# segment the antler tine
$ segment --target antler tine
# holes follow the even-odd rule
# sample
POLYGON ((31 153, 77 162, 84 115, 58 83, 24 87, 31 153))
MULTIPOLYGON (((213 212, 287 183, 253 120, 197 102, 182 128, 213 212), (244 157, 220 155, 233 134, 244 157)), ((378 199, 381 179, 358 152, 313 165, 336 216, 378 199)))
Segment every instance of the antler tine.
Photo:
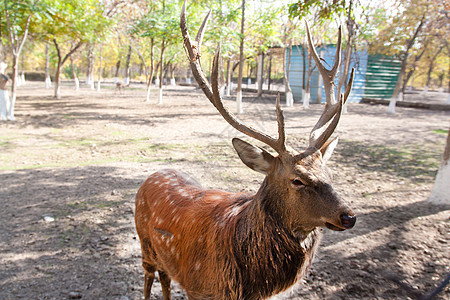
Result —
POLYGON ((276 103, 277 120, 278 126, 278 144, 281 149, 282 152, 286 151, 285 140, 285 128, 283 111, 282 111, 280 103, 280 93, 277 94, 276 103))
POLYGON ((331 70, 330 71, 331 74, 333 74, 333 82, 336 75, 340 66, 341 58, 341 48, 342 30, 342 26, 339 26, 338 31, 338 39, 336 47, 335 60, 334 64, 331 70))
POLYGON ((352 68, 350 78, 346 87, 344 95, 344 104, 345 104, 350 93, 352 86, 354 78, 354 74, 355 70, 356 69, 352 68))
POLYGON ((336 128, 339 121, 343 106, 347 100, 351 89, 354 77, 354 69, 352 69, 351 75, 346 89, 344 94, 339 93, 339 99, 338 103, 335 103, 334 87, 334 80, 340 65, 341 56, 340 52, 341 48, 341 27, 339 27, 338 42, 336 48, 335 62, 331 70, 326 69, 321 62, 313 45, 309 28, 307 24, 306 25, 309 46, 313 57, 324 81, 324 84, 326 96, 326 102, 324 111, 311 132, 309 140, 309 146, 319 149, 325 144, 336 128))
POLYGON ((182 34, 184 40, 184 44, 187 50, 187 53, 189 57, 191 69, 194 77, 202 90, 208 99, 212 100, 212 91, 210 85, 208 81, 204 75, 200 62, 200 58, 201 44, 203 35, 202 30, 204 31, 206 27, 206 24, 210 16, 211 12, 208 13, 203 22, 197 35, 197 44, 195 45, 192 41, 189 34, 186 21, 186 0, 185 0, 182 7, 180 18, 180 26, 182 34))
POLYGON ((334 89, 334 80, 336 75, 339 68, 341 56, 340 54, 341 42, 341 27, 339 27, 337 51, 335 58, 335 62, 331 70, 326 69, 322 63, 313 44, 308 24, 305 21, 307 32, 308 42, 312 56, 320 73, 322 77, 324 82, 324 86, 326 94, 326 104, 336 104, 334 89))
MULTIPOLYGON (((202 24, 199 29, 196 36, 196 41, 198 45, 199 48, 198 49, 199 55, 201 50, 200 48, 203 40, 204 34, 206 28, 207 22, 208 21, 210 16, 212 12, 212 10, 210 10, 202 23, 202 24)), ((185 2, 186 4, 186 1, 185 2)))
POLYGON ((286 151, 285 144, 284 121, 284 117, 280 105, 279 96, 277 99, 277 117, 279 137, 276 139, 256 129, 247 126, 238 120, 234 114, 228 111, 228 109, 224 106, 219 90, 219 63, 221 48, 219 43, 218 49, 213 60, 213 66, 211 75, 212 89, 213 95, 212 99, 209 99, 226 121, 232 126, 239 131, 268 145, 280 154, 286 151))

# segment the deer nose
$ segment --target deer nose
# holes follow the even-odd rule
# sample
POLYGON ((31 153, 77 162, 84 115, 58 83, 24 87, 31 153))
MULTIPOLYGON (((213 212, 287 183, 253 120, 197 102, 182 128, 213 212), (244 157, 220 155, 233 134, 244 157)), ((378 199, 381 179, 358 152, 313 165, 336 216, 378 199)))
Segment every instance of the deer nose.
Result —
POLYGON ((340 218, 342 226, 346 229, 349 229, 353 227, 356 221, 356 216, 351 213, 352 214, 346 213, 342 213, 344 214, 341 214, 340 218))

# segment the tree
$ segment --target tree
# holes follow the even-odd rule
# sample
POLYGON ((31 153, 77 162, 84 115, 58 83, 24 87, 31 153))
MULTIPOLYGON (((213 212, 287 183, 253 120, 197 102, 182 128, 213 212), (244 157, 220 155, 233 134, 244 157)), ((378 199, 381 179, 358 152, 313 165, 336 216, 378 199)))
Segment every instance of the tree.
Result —
POLYGON ((60 99, 60 88, 62 67, 69 57, 73 54, 85 43, 92 43, 104 37, 111 19, 106 16, 106 9, 100 2, 93 0, 80 0, 76 2, 68 0, 47 0, 49 5, 53 10, 50 17, 45 19, 42 23, 43 36, 54 44, 57 55, 57 64, 55 74, 55 98, 60 99))
POLYGON ((242 0, 242 4, 241 9, 242 7, 241 24, 241 34, 240 38, 239 55, 239 64, 238 79, 237 94, 236 98, 237 110, 238 115, 243 113, 242 104, 242 78, 243 74, 244 56, 244 52, 245 30, 245 0, 242 0))
POLYGON ((13 58, 12 69, 11 98, 10 102, 8 106, 7 119, 14 120, 14 112, 16 97, 17 82, 18 74, 19 58, 25 42, 28 36, 32 18, 35 14, 39 14, 45 10, 45 6, 40 5, 39 0, 11 1, 5 0, 1 2, 0 10, 6 21, 6 27, 8 31, 9 40, 11 52, 13 58))
POLYGON ((436 0, 429 1, 427 0, 410 0, 408 1, 396 1, 396 7, 389 10, 389 14, 385 13, 374 19, 374 25, 379 31, 370 42, 370 48, 372 52, 388 55, 395 55, 400 59, 401 63, 399 75, 389 107, 389 113, 395 113, 395 103, 397 99, 403 99, 402 87, 408 66, 414 64, 414 60, 409 59, 414 56, 414 52, 419 52, 423 45, 428 42, 428 38, 431 26, 435 21, 436 17, 440 15, 441 6, 440 1, 436 0))

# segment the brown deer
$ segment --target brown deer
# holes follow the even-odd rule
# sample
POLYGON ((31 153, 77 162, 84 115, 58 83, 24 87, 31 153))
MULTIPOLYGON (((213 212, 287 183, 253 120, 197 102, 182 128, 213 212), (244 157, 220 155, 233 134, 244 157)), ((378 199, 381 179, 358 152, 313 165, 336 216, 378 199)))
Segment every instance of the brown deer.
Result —
POLYGON ((189 176, 174 170, 165 170, 154 173, 146 180, 137 193, 135 217, 136 227, 141 243, 143 265, 145 272, 144 294, 146 299, 150 299, 151 287, 157 270, 160 277, 164 299, 170 299, 171 279, 180 282, 190 299, 263 299, 287 289, 305 274, 312 261, 321 236, 321 226, 338 231, 352 228, 356 220, 355 215, 332 188, 332 175, 325 165, 337 143, 337 139, 329 139, 338 123, 343 105, 347 98, 351 88, 353 72, 346 90, 337 103, 332 104, 334 96, 333 83, 340 61, 340 31, 335 65, 331 70, 325 69, 321 63, 309 37, 310 46, 325 82, 327 101, 324 112, 311 132, 308 149, 301 153, 285 146, 284 119, 278 96, 276 110, 279 135, 277 139, 244 124, 225 108, 220 96, 218 83, 220 47, 214 58, 211 87, 202 71, 200 61, 200 46, 209 14, 205 19, 194 42, 190 40, 185 18, 185 4, 181 16, 181 28, 194 76, 207 97, 227 122, 241 132, 271 147, 279 155, 273 155, 267 151, 236 138, 232 140, 233 145, 244 164, 266 176, 257 193, 253 195, 205 189, 189 176))
POLYGON ((116 90, 118 90, 120 94, 122 91, 122 90, 130 86, 130 83, 126 84, 122 82, 116 82, 116 90))

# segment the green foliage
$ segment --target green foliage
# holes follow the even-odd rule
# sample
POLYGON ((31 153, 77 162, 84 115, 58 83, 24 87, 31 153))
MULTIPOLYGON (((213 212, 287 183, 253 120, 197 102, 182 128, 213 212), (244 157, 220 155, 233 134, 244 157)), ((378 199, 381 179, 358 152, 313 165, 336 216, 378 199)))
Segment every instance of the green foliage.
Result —
MULTIPOLYGON (((66 79, 67 78, 73 79, 73 77, 72 66, 70 65, 63 67, 63 73, 66 79)), ((78 67, 74 65, 75 72, 77 75, 77 76, 79 75, 81 71, 78 67)))
POLYGON ((302 19, 310 14, 315 10, 320 21, 329 20, 335 15, 340 13, 345 12, 346 5, 345 0, 334 0, 330 1, 326 0, 299 0, 298 2, 294 3, 289 6, 289 15, 291 19, 297 18, 302 19))
POLYGON ((42 18, 41 23, 42 36, 44 39, 51 40, 55 38, 66 40, 78 41, 90 43, 95 43, 100 41, 104 38, 108 31, 107 29, 111 26, 112 20, 106 16, 104 7, 101 2, 93 0, 45 0, 48 6, 53 8, 45 18, 42 18))

